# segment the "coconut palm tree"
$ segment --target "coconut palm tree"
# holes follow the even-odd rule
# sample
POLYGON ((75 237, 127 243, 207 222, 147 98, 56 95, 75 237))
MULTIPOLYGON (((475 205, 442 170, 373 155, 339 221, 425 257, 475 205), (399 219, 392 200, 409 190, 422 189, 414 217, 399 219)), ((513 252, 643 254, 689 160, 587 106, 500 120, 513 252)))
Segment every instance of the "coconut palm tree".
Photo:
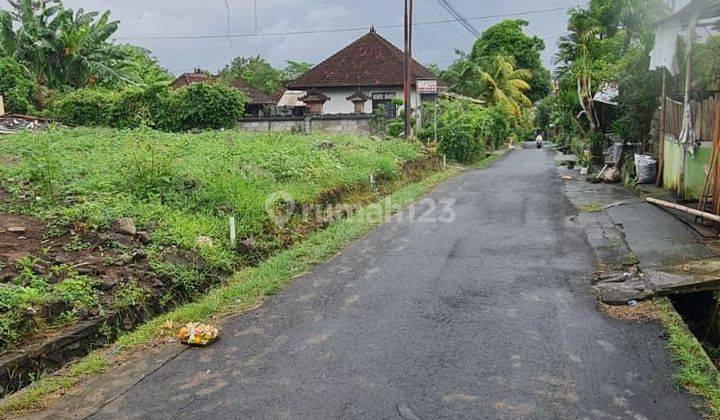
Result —
POLYGON ((525 93, 529 91, 531 88, 528 82, 532 77, 531 71, 527 69, 516 69, 513 57, 502 55, 494 55, 483 59, 479 67, 479 79, 482 92, 480 97, 492 104, 503 104, 513 115, 521 115, 524 108, 532 107, 532 103, 525 93))
POLYGON ((463 56, 444 73, 443 78, 450 81, 450 89, 457 93, 484 100, 491 104, 504 104, 513 115, 520 115, 523 109, 533 105, 525 93, 531 89, 528 82, 532 76, 531 70, 523 69, 516 69, 514 60, 511 56, 499 55, 488 56, 477 59, 473 59, 463 56))

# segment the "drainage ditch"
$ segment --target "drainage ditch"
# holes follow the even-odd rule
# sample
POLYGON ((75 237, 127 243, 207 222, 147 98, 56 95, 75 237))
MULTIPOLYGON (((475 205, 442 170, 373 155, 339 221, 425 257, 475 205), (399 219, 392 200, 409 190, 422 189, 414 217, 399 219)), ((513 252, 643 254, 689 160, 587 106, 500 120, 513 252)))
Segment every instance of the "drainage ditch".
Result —
POLYGON ((691 331, 702 345, 714 364, 720 368, 720 293, 707 291, 671 296, 670 300, 677 311, 681 316, 691 331))

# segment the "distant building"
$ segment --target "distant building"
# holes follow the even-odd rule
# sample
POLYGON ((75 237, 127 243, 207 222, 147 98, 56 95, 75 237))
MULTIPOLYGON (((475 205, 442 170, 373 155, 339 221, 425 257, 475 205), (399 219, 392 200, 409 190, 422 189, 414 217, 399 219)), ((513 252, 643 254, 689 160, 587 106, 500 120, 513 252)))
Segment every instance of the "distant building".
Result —
POLYGON ((218 80, 213 76, 206 73, 197 68, 194 72, 190 73, 185 73, 181 75, 174 80, 170 83, 170 87, 176 89, 181 87, 190 85, 195 83, 212 82, 218 80))
MULTIPOLYGON (((305 102, 311 113, 330 114, 369 114, 380 108, 384 109, 387 117, 392 118, 396 116, 396 108, 393 98, 403 98, 404 84, 404 52, 378 34, 372 27, 368 33, 316 66, 307 73, 289 84, 288 89, 292 91, 305 91, 304 95, 298 99, 305 102)), ((417 80, 428 80, 437 82, 437 77, 417 61, 413 61, 411 76, 413 87, 411 94, 411 106, 414 110, 423 99, 418 92, 417 80)))
MULTIPOLYGON (((238 78, 229 82, 228 85, 243 92, 248 100, 246 107, 245 114, 249 116, 259 116, 263 115, 264 110, 275 106, 276 102, 270 96, 259 90, 248 85, 244 80, 238 78)), ((178 88, 196 83, 213 83, 219 81, 218 77, 206 74, 199 70, 193 71, 195 72, 182 74, 170 83, 170 87, 174 88, 178 88)))

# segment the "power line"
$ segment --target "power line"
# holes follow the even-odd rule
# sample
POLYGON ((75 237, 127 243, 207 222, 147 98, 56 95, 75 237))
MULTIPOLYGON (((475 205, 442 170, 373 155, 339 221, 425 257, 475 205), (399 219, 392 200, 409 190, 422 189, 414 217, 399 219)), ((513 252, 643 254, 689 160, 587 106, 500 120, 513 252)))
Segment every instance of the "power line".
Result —
POLYGON ((447 0, 436 0, 440 5, 466 29, 476 38, 480 38, 481 33, 463 17, 461 13, 447 0))
MULTIPOLYGON (((367 31, 369 26, 326 29, 311 29, 295 31, 267 33, 256 33, 200 35, 150 36, 139 36, 119 37, 115 39, 122 41, 143 40, 178 40, 201 39, 212 39, 245 38, 258 36, 267 37, 316 34, 367 31)), ((487 15, 468 18, 461 18, 465 21, 473 21, 518 16, 565 11, 567 7, 555 7, 557 8, 537 9, 503 14, 487 15)), ((413 23, 415 27, 420 26, 435 25, 460 22, 460 18, 454 18, 450 19, 419 22, 413 23)), ((402 24, 377 26, 376 24, 375 29, 392 29, 403 28, 402 24)))

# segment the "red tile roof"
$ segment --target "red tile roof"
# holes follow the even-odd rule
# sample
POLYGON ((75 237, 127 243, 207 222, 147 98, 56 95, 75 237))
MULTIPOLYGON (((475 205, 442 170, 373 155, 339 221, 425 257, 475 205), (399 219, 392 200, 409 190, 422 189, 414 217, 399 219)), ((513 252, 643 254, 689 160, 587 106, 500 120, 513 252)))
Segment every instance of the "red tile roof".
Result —
POLYGON ((195 83, 210 82, 217 79, 213 76, 202 73, 196 72, 192 73, 185 73, 181 75, 171 82, 170 85, 173 88, 177 88, 190 85, 195 83))
MULTIPOLYGON (((249 101, 248 103, 254 105, 269 105, 277 103, 275 101, 263 92, 248 85, 244 80, 238 78, 231 81, 228 85, 243 92, 247 97, 249 101)), ((184 73, 174 80, 170 85, 173 88, 178 88, 196 83, 200 83, 215 82, 219 80, 216 76, 209 75, 202 73, 194 72, 192 73, 184 73)))
MULTIPOLYGON (((360 38, 324 61, 290 84, 288 89, 298 89, 303 90, 315 88, 371 86, 398 86, 404 84, 404 53, 398 48, 371 29, 369 33, 360 38)), ((418 62, 413 60, 412 71, 412 80, 421 79, 437 79, 432 73, 418 62)))

